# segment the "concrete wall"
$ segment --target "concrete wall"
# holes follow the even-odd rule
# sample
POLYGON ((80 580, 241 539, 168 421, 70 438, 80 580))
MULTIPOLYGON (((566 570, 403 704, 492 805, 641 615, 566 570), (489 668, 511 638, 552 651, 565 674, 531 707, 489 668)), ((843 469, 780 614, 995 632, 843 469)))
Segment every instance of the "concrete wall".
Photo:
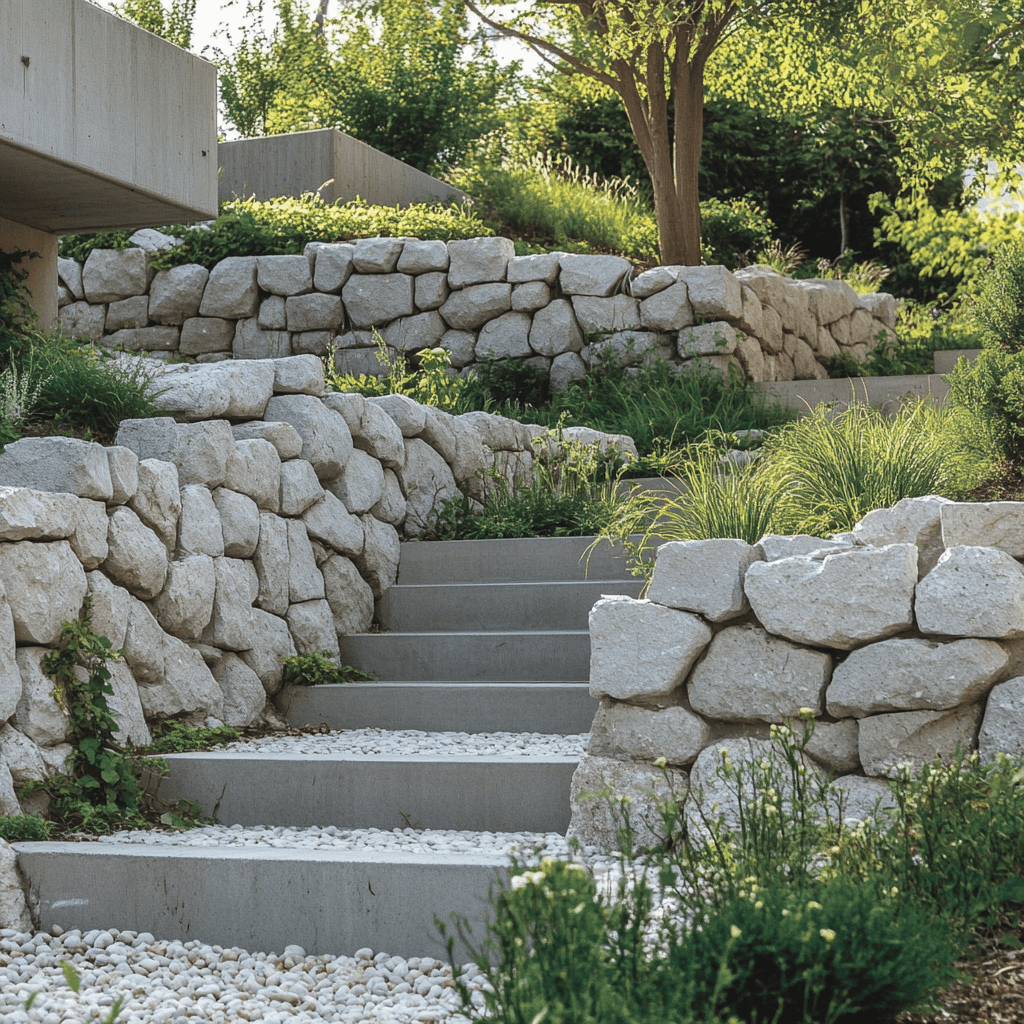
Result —
POLYGON ((216 71, 213 65, 82 0, 5 0, 0 37, 0 94, 4 99, 0 131, 0 217, 51 233, 138 227, 216 216, 216 71))
POLYGON ((57 254, 58 238, 56 234, 38 230, 0 217, 0 251, 12 252, 25 251, 39 254, 39 258, 26 258, 22 265, 29 273, 26 282, 31 298, 31 306, 40 318, 40 325, 45 329, 52 328, 56 321, 57 311, 57 254))
POLYGON ((361 198, 371 205, 406 206, 419 201, 463 201, 466 197, 462 192, 335 129, 319 130, 220 143, 218 150, 221 173, 219 189, 222 202, 237 196, 265 199, 286 195, 296 196, 317 190, 333 178, 320 194, 328 202, 361 198))

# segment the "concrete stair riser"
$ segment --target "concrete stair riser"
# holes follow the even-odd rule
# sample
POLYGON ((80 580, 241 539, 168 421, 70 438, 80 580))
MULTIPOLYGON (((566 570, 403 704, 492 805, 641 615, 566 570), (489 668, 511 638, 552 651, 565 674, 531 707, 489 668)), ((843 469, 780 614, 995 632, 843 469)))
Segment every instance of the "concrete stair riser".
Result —
POLYGON ((590 639, 587 631, 456 633, 389 633, 352 635, 339 638, 341 662, 372 674, 382 680, 547 681, 589 678, 590 639))
POLYGON ((156 786, 160 798, 175 804, 182 797, 202 804, 204 817, 215 814, 221 824, 392 829, 405 827, 496 832, 566 832, 570 818, 569 785, 577 763, 576 757, 478 757, 418 756, 399 759, 385 755, 349 756, 250 754, 233 752, 169 755, 170 774, 156 786))
POLYGON ((615 580, 563 583, 416 585, 401 585, 390 588, 376 606, 377 619, 384 629, 407 632, 442 631, 587 630, 590 609, 602 596, 620 594, 637 598, 644 584, 640 579, 631 581, 615 580))
MULTIPOLYGON (((21 843, 14 846, 38 911, 40 928, 125 929, 148 931, 162 939, 189 940, 280 954, 288 944, 300 944, 309 955, 350 955, 363 946, 405 957, 429 955, 447 962, 446 948, 434 924, 435 916, 447 922, 452 911, 464 916, 471 922, 474 944, 484 940, 489 888, 506 872, 495 857, 389 853, 367 860, 364 854, 328 851, 246 850, 223 848, 165 848, 84 843, 21 843)), ((465 962, 469 952, 457 942, 457 960, 465 962)))
POLYGON ((599 702, 590 695, 588 682, 568 683, 533 682, 483 683, 463 682, 374 682, 286 688, 279 703, 289 724, 296 727, 327 725, 330 729, 365 729, 482 732, 514 732, 570 735, 589 732, 599 702))

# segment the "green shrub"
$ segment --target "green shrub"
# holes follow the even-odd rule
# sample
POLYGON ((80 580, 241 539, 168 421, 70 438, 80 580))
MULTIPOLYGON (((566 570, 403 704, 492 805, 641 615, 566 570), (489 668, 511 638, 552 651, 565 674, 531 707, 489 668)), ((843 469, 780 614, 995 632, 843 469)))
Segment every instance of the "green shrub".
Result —
POLYGON ((159 754, 210 750, 215 746, 225 746, 239 738, 240 730, 226 726, 212 727, 192 727, 176 720, 171 719, 159 723, 153 730, 153 739, 151 743, 137 749, 139 754, 159 754))
POLYGON ((0 839, 10 842, 27 842, 46 841, 53 832, 53 825, 40 816, 33 814, 19 814, 17 815, 0 815, 0 839))
POLYGON ((481 409, 518 406, 522 409, 541 406, 547 403, 550 397, 550 375, 543 370, 517 359, 494 359, 489 357, 475 365, 466 389, 465 400, 481 409))
POLYGON ((962 357, 946 379, 950 388, 949 401, 969 414, 964 419, 964 440, 980 447, 990 443, 1018 472, 1024 465, 1024 352, 985 349, 972 364, 962 357))
POLYGON ((748 253, 756 252, 770 245, 775 227, 762 209, 749 199, 732 199, 725 202, 712 198, 701 203, 701 236, 702 262, 706 264, 722 264, 732 269, 741 266, 748 253))
POLYGON ((1017 237, 1003 244, 993 254, 991 270, 981 277, 977 285, 973 309, 983 346, 1014 352, 1024 351, 1024 241, 1017 237))
POLYGON ((329 651, 303 653, 284 658, 283 682, 287 685, 308 686, 366 681, 373 680, 375 676, 346 665, 339 666, 331 660, 329 651))

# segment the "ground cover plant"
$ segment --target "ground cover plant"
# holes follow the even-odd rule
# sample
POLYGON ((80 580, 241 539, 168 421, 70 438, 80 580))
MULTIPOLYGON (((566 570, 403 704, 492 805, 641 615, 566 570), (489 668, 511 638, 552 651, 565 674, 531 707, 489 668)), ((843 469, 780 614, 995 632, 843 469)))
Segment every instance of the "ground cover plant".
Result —
MULTIPOLYGON (((882 1024, 911 1009, 927 1010, 957 976, 956 958, 1000 921, 1015 922, 1001 936, 1014 946, 1024 892, 1024 767, 1019 758, 982 766, 974 755, 925 766, 917 777, 908 772, 891 784, 894 805, 859 824, 845 820, 841 794, 802 755, 814 725, 810 719, 772 728, 773 754, 734 763, 724 754, 717 773, 727 788, 726 809, 700 792, 673 793, 662 800, 654 844, 638 849, 630 822, 630 804, 606 792, 583 795, 607 800, 620 819, 618 871, 601 883, 582 863, 547 859, 531 869, 527 853, 512 865, 509 882, 492 893, 493 921, 485 938, 462 933, 493 988, 485 993, 487 1018, 514 1024, 636 1021, 693 1024, 855 1024, 882 1024)), ((466 1014, 477 1020, 469 990, 460 987, 466 1014)), ((438 922, 453 944, 455 927, 438 922)))

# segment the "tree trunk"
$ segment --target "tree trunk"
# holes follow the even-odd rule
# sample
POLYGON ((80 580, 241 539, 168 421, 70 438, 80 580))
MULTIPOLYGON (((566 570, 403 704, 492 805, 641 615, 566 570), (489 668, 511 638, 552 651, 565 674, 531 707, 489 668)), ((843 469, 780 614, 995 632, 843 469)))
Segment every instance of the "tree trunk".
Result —
POLYGON ((845 198, 845 189, 840 190, 839 214, 841 234, 840 253, 840 258, 845 254, 848 248, 849 234, 849 214, 845 198))
POLYGON ((686 65, 679 68, 673 90, 674 112, 674 174, 675 190, 674 203, 665 214, 659 213, 659 227, 664 219, 667 226, 663 231, 661 245, 663 263, 695 266, 701 264, 701 216, 699 204, 699 171, 703 133, 704 86, 702 66, 686 65))

